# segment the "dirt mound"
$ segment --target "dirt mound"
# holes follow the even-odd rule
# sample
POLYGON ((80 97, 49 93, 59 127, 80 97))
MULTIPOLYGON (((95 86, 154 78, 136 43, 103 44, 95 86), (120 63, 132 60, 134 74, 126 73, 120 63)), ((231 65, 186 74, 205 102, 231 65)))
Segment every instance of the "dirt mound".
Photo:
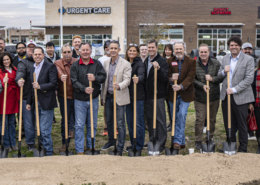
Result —
POLYGON ((182 155, 166 157, 167 156, 153 157, 138 157, 134 158, 126 157, 119 157, 106 155, 92 156, 60 156, 37 158, 29 158, 17 159, 9 158, 0 160, 1 185, 6 184, 10 185, 15 184, 25 185, 32 184, 65 184, 76 184, 78 185, 91 183, 92 184, 115 184, 119 185, 128 184, 144 184, 148 185, 163 184, 207 184, 211 185, 220 184, 242 184, 259 179, 260 169, 260 155, 254 154, 245 154, 241 153, 231 156, 218 153, 212 154, 202 154, 197 153, 190 155, 182 155))

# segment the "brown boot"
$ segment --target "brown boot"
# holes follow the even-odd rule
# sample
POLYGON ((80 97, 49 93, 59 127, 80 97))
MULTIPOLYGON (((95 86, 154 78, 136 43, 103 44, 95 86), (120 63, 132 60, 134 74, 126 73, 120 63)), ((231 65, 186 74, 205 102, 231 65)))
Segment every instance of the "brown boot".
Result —
POLYGON ((66 145, 65 144, 63 145, 62 146, 59 150, 61 152, 65 152, 66 148, 66 145))
POLYGON ((68 136, 69 138, 73 138, 74 136, 74 131, 69 131, 69 135, 68 136))
POLYGON ((84 153, 82 151, 81 153, 77 153, 77 155, 84 155, 84 153))

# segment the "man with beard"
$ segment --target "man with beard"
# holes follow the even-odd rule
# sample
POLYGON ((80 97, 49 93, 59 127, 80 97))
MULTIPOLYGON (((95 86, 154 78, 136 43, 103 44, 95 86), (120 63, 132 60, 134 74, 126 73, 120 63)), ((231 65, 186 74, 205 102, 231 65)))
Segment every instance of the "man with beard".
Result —
POLYGON ((194 87, 193 82, 195 78, 196 70, 196 61, 185 54, 186 48, 186 44, 183 42, 175 42, 173 45, 174 52, 174 56, 167 60, 169 67, 168 77, 169 81, 168 92, 167 98, 170 105, 171 117, 173 113, 173 91, 177 91, 176 108, 175 133, 174 142, 174 149, 180 149, 185 148, 185 127, 187 111, 190 103, 194 100, 194 87), (175 80, 177 80, 177 85, 173 85, 175 80))
POLYGON ((44 55, 48 58, 54 63, 55 61, 60 59, 59 55, 58 55, 54 52, 55 50, 55 44, 54 46, 53 42, 48 42, 46 45, 46 55, 44 55))
POLYGON ((80 57, 79 51, 79 47, 82 42, 82 40, 81 36, 77 35, 75 35, 72 40, 72 46, 74 47, 73 52, 73 53, 72 57, 75 58, 79 59, 80 57))
POLYGON ((14 65, 17 69, 18 63, 19 61, 26 58, 26 44, 22 42, 20 42, 16 44, 17 57, 16 55, 14 58, 13 66, 14 65))
POLYGON ((70 45, 68 44, 64 44, 66 45, 62 46, 61 51, 63 56, 64 57, 59 60, 55 61, 54 63, 56 66, 58 73, 58 98, 60 106, 59 105, 62 118, 61 123, 62 146, 59 151, 65 151, 66 147, 65 138, 65 126, 64 99, 64 92, 63 83, 66 82, 67 103, 67 109, 68 115, 67 113, 68 127, 68 134, 69 140, 68 140, 70 143, 70 138, 74 137, 73 136, 75 122, 74 109, 74 105, 73 88, 72 83, 70 77, 70 69, 72 64, 77 60, 76 58, 72 58, 72 49, 70 45))
MULTIPOLYGON (((5 41, 1 36, 0 39, 0 56, 5 50, 5 41)), ((13 58, 14 58, 14 54, 10 53, 10 54, 12 57, 13 58)))

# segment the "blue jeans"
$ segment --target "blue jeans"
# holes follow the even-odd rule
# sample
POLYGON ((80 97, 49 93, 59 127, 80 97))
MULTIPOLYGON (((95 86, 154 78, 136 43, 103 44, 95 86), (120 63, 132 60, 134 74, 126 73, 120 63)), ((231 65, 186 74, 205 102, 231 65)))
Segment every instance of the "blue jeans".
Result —
MULTIPOLYGON (((126 131, 125 122, 124 111, 125 113, 125 105, 121 106, 118 105, 118 104, 116 105, 117 123, 118 137, 118 141, 117 150, 119 151, 123 151, 125 140, 126 131)), ((105 103, 105 112, 107 125, 108 135, 108 139, 110 144, 113 144, 114 138, 114 124, 113 119, 114 121, 113 114, 113 98, 108 95, 107 95, 105 103)))
POLYGON ((25 140, 27 144, 35 144, 35 136, 36 138, 35 131, 35 116, 34 112, 35 107, 34 103, 31 107, 31 109, 29 112, 26 108, 26 101, 28 100, 23 100, 23 107, 22 112, 24 127, 25 135, 26 139, 25 140))
MULTIPOLYGON (((67 99, 67 110, 68 128, 68 132, 74 130, 75 122, 74 105, 74 99, 67 99)), ((62 143, 64 146, 65 142, 65 119, 64 102, 64 98, 60 96, 58 96, 58 100, 59 100, 61 116, 62 116, 61 123, 61 127, 62 143)), ((70 138, 68 138, 68 142, 70 142, 70 138)))
MULTIPOLYGON (((4 142, 4 148, 8 148, 12 146, 16 146, 16 138, 15 134, 16 136, 15 123, 15 114, 6 114, 5 117, 5 125, 4 142)), ((0 123, 1 123, 0 128, 1 126, 0 130, 1 136, 2 134, 2 116, 4 115, 0 114, 0 120, 1 118, 0 123)))
MULTIPOLYGON (((92 148, 91 135, 91 130, 90 111, 90 101, 84 101, 74 99, 75 113, 75 145, 76 153, 80 153, 84 152, 84 138, 85 140, 84 133, 84 129, 86 123, 87 131, 87 139, 86 146, 89 150, 90 149, 92 148)), ((94 148, 95 146, 95 137, 97 129, 97 124, 98 110, 99 106, 98 104, 99 100, 98 97, 92 100, 93 104, 93 116, 94 136, 94 148)))
MULTIPOLYGON (((137 100, 136 105, 136 148, 137 150, 141 150, 143 148, 144 144, 145 134, 144 115, 144 100, 137 100)), ((126 116, 128 127, 132 148, 134 148, 133 137, 133 120, 134 114, 133 112, 134 104, 132 101, 130 104, 126 105, 126 116)))
POLYGON ((51 136, 52 128, 53 119, 54 113, 54 109, 48 110, 43 110, 38 101, 39 117, 40 130, 41 138, 41 142, 43 146, 46 150, 46 156, 52 156, 53 154, 53 144, 51 136))
MULTIPOLYGON (((178 95, 176 101, 176 108, 175 125, 175 130, 174 139, 174 143, 178 143, 180 145, 185 145, 185 130, 186 118, 187 112, 190 102, 184 102, 181 97, 182 96, 178 95)), ((173 103, 171 102, 169 102, 171 114, 171 118, 172 117, 173 111, 173 103)))

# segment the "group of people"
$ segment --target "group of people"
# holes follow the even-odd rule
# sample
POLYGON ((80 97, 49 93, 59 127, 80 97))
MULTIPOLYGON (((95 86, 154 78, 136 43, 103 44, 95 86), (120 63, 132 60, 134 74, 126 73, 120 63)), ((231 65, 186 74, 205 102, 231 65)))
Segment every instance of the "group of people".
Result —
MULTIPOLYGON (((145 129, 149 130, 149 140, 153 141, 153 116, 154 94, 157 93, 156 108, 156 140, 160 142, 160 152, 164 152, 167 135, 167 129, 171 131, 171 124, 166 125, 166 117, 165 102, 171 121, 173 114, 173 91, 177 92, 176 105, 174 148, 179 149, 185 148, 185 126, 188 109, 190 102, 194 101, 196 114, 195 127, 195 147, 201 150, 203 138, 203 130, 206 117, 206 93, 209 89, 210 97, 210 143, 213 139, 215 129, 216 117, 221 99, 224 124, 228 136, 227 95, 231 95, 231 141, 236 143, 236 135, 238 130, 239 143, 238 152, 247 152, 248 132, 246 120, 249 109, 254 109, 258 126, 260 127, 260 66, 251 55, 253 46, 249 43, 243 43, 239 37, 232 37, 227 41, 231 54, 226 54, 221 64, 217 59, 209 57, 210 47, 206 44, 201 44, 198 49, 200 54, 196 59, 190 58, 186 53, 186 43, 180 42, 165 45, 162 56, 158 51, 158 42, 153 39, 139 46, 135 44, 128 44, 124 60, 120 55, 120 44, 117 40, 105 41, 104 46, 105 55, 97 60, 91 58, 92 46, 87 42, 83 43, 79 35, 73 37, 72 46, 66 44, 61 47, 62 58, 58 58, 54 51, 54 44, 50 42, 46 44, 47 54, 31 40, 26 44, 21 42, 16 45, 17 56, 13 58, 9 53, 4 51, 4 39, 0 39, 0 78, 1 82, 0 107, 0 115, 3 115, 3 94, 4 84, 7 83, 6 129, 4 139, 4 147, 16 149, 15 136, 15 114, 20 112, 18 107, 19 101, 20 87, 23 87, 23 122, 26 140, 29 151, 35 147, 35 98, 34 89, 37 89, 41 138, 41 142, 48 156, 53 155, 53 145, 51 136, 54 113, 54 109, 57 105, 56 97, 58 96, 59 105, 62 118, 61 125, 62 145, 59 151, 65 151, 65 127, 64 98, 67 99, 69 143, 71 138, 75 136, 75 147, 77 155, 83 155, 85 150, 91 150, 90 94, 92 94, 93 121, 95 138, 97 127, 99 100, 104 108, 104 114, 105 126, 103 135, 108 135, 108 141, 100 150, 107 150, 114 147, 114 119, 116 119, 117 125, 118 142, 117 147, 118 151, 133 149, 134 97, 134 83, 137 87, 136 102, 136 149, 141 151, 145 146, 145 129), (125 123, 125 116, 132 145, 125 147, 126 128, 125 123), (113 113, 114 90, 116 93, 116 118, 113 113), (157 68, 157 91, 154 92, 155 72, 157 68), (87 128, 86 141, 86 147, 84 147, 85 139, 84 129, 87 128), (67 97, 64 97, 64 83, 66 83, 66 91, 67 97), (227 88, 227 80, 230 81, 230 88, 227 88), (230 78, 226 79, 229 71, 230 78), (209 87, 205 84, 209 80, 209 87), (116 75, 116 82, 113 81, 116 75), (8 77, 4 77, 7 72, 8 77), (34 72, 36 77, 34 82, 34 72)), ((258 143, 257 153, 260 153, 260 131, 256 130, 256 136, 258 143)))

